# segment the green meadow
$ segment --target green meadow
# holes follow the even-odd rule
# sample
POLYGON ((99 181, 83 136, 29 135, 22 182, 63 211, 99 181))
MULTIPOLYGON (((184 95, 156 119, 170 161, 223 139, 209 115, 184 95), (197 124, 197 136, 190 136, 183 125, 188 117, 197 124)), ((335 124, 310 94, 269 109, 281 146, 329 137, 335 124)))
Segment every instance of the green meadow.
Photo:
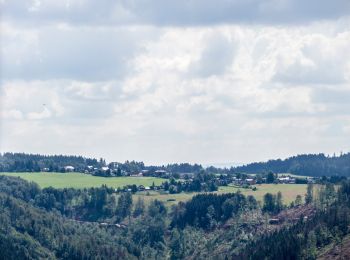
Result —
POLYGON ((159 185, 166 180, 154 177, 105 177, 93 176, 89 174, 71 172, 69 173, 57 173, 45 172, 23 173, 14 173, 1 173, 0 174, 10 176, 17 176, 29 181, 35 182, 42 188, 49 187, 51 186, 55 188, 80 188, 99 187, 104 184, 110 187, 116 188, 131 184, 142 185, 147 186, 151 186, 153 182, 157 185, 159 185))
MULTIPOLYGON (((263 184, 259 185, 255 185, 258 189, 256 190, 239 188, 231 186, 221 186, 216 193, 220 194, 240 191, 243 195, 251 195, 255 197, 258 201, 263 201, 263 196, 267 193, 277 194, 280 191, 282 194, 284 204, 288 205, 293 201, 294 201, 297 195, 302 195, 303 199, 306 192, 307 185, 303 184, 263 184)), ((189 193, 184 192, 177 194, 169 194, 156 191, 151 191, 147 192, 143 191, 144 192, 137 192, 133 197, 135 201, 140 196, 145 202, 147 204, 152 200, 156 199, 164 202, 168 206, 174 205, 181 201, 183 202, 191 199, 194 195, 199 194, 195 192, 189 193)))
MULTIPOLYGON (((26 180, 37 183, 42 188, 53 186, 55 188, 80 188, 99 187, 104 184, 110 187, 115 188, 133 184, 147 186, 151 186, 153 182, 158 185, 167 180, 161 178, 151 177, 101 177, 80 173, 60 173, 38 172, 32 173, 0 173, 0 174, 10 176, 17 176, 26 180)), ((306 192, 306 185, 302 184, 262 184, 254 186, 258 187, 256 191, 249 189, 240 188, 231 186, 221 186, 216 193, 220 194, 240 191, 245 195, 253 195, 258 201, 262 201, 265 194, 268 193, 276 194, 280 191, 283 196, 284 203, 288 204, 295 200, 296 196, 301 194, 302 198, 306 192)), ((168 206, 189 200, 198 193, 194 192, 190 193, 183 192, 178 194, 169 194, 164 192, 154 191, 142 191, 133 195, 134 201, 139 197, 143 198, 146 204, 155 199, 162 201, 168 206)))

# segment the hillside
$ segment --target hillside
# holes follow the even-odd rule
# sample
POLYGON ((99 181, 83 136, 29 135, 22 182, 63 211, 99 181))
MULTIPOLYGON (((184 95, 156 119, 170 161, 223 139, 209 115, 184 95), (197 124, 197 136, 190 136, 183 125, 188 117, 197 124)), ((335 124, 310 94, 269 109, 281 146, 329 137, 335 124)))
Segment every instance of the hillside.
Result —
POLYGON ((254 173, 260 173, 267 172, 271 171, 275 173, 290 173, 298 175, 313 176, 350 176, 350 153, 349 153, 331 157, 323 154, 316 154, 300 155, 291 157, 284 160, 279 159, 275 160, 270 160, 266 162, 257 162, 234 168, 233 171, 235 172, 254 173))
POLYGON ((252 196, 247 196, 239 192, 222 194, 206 193, 196 195, 187 201, 176 204, 170 209, 157 199, 146 203, 141 200, 133 201, 130 193, 124 193, 116 197, 112 190, 105 186, 83 190, 46 188, 42 189, 34 183, 30 183, 19 178, 0 176, 0 248, 4 259, 182 259, 315 259, 318 253, 317 248, 325 248, 322 255, 329 256, 338 254, 326 248, 333 248, 332 243, 337 243, 343 239, 345 246, 348 240, 345 236, 349 234, 349 206, 350 182, 343 182, 337 190, 332 183, 325 184, 316 196, 312 196, 309 204, 287 207, 282 204, 283 197, 269 195, 265 196, 261 204, 252 196))

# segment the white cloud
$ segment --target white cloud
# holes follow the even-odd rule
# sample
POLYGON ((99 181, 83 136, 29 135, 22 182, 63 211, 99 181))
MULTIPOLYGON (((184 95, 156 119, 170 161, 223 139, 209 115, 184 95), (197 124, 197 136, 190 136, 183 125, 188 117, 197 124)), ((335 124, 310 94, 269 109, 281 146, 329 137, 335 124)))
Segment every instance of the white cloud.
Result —
MULTIPOLYGON (((2 150, 48 153, 71 153, 95 156, 105 156, 110 160, 137 159, 152 163, 163 163, 175 161, 208 162, 244 162, 307 152, 329 152, 350 150, 348 144, 350 67, 348 49, 350 42, 349 18, 322 20, 343 16, 344 10, 331 9, 308 18, 306 13, 302 13, 301 24, 288 25, 293 12, 306 10, 289 1, 270 1, 259 5, 255 1, 228 3, 207 2, 201 6, 196 0, 187 5, 198 8, 200 17, 190 20, 191 8, 181 9, 177 2, 172 3, 174 14, 158 12, 165 3, 159 2, 156 9, 148 9, 149 1, 143 1, 145 9, 140 13, 141 2, 124 2, 113 7, 82 0, 78 1, 41 1, 23 6, 17 1, 9 2, 2 27, 1 63, 3 70, 0 88, 1 102, 1 130, 2 150), (254 3, 258 6, 248 13, 248 18, 237 17, 231 18, 227 15, 233 5, 240 11, 254 3), (29 25, 25 25, 10 18, 21 13, 29 25), (96 8, 96 16, 91 21, 85 15, 96 8), (250 25, 247 19, 253 14, 260 14, 250 25), (174 19, 176 13, 182 13, 183 21, 174 19), (213 10, 213 16, 206 19, 203 15, 213 10), (281 17, 289 10, 293 10, 289 17, 281 17), (38 24, 38 19, 43 23, 36 28, 29 23, 38 24), (134 23, 154 25, 150 26, 135 26, 134 23), (124 14, 121 18, 116 17, 115 12, 124 14), (228 24, 237 19, 239 24, 228 24), (176 23, 176 27, 163 26, 176 23), (316 21, 308 25, 304 21, 316 21), (227 12, 219 13, 227 7, 227 12), (31 8, 31 18, 27 12, 31 8)), ((322 2, 318 9, 323 10, 328 4, 322 2)))
POLYGON ((335 37, 328 37, 324 35, 318 34, 305 35, 303 40, 301 41, 299 49, 299 55, 292 60, 289 60, 287 64, 283 62, 280 63, 275 78, 278 80, 293 84, 337 84, 346 82, 349 78, 350 56, 349 48, 350 36, 350 32, 338 33, 335 37))

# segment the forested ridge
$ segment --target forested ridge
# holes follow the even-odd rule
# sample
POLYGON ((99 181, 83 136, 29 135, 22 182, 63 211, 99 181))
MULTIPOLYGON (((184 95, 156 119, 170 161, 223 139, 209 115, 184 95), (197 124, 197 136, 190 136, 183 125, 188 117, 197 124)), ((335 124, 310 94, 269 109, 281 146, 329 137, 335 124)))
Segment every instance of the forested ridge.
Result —
POLYGON ((176 175, 182 173, 197 173, 205 171, 209 173, 226 174, 249 173, 265 173, 269 172, 278 173, 290 173, 315 177, 328 176, 345 176, 350 177, 350 153, 342 154, 338 156, 327 156, 324 154, 304 154, 295 156, 282 160, 283 159, 270 160, 266 162, 256 162, 241 166, 221 169, 213 166, 206 168, 198 164, 178 163, 156 166, 146 166, 143 162, 129 161, 122 163, 116 162, 108 163, 102 158, 98 159, 79 156, 55 155, 43 155, 19 153, 5 153, 0 155, 0 172, 17 172, 56 171, 65 171, 65 166, 70 166, 74 167, 74 171, 82 172, 86 171, 89 167, 101 169, 100 168, 106 166, 116 170, 128 173, 137 173, 143 171, 147 171, 154 172, 158 170, 162 170, 176 175))
POLYGON ((342 154, 338 156, 327 156, 323 154, 308 154, 295 156, 288 158, 284 160, 279 159, 275 160, 271 160, 264 162, 251 163, 243 166, 233 168, 233 172, 258 173, 262 173, 271 171, 275 173, 291 173, 299 175, 314 176, 312 177, 321 176, 346 176, 350 177, 350 153, 342 154))
POLYGON ((350 223, 350 181, 344 181, 337 189, 330 183, 314 187, 310 183, 304 203, 299 197, 289 208, 281 203, 284 198, 280 195, 266 194, 262 203, 258 202, 251 196, 245 196, 240 193, 219 194, 209 193, 196 195, 189 201, 175 205, 169 210, 161 201, 153 200, 147 206, 141 198, 134 202, 130 193, 115 194, 105 186, 99 188, 78 190, 74 189, 40 189, 36 184, 27 182, 19 178, 0 176, 0 246, 2 259, 37 259, 41 258, 54 259, 317 259, 318 249, 333 243, 340 243, 349 232, 348 227, 350 223), (281 218, 281 214, 285 216, 285 221, 278 224, 271 224, 269 219, 281 218), (312 213, 306 213, 305 209, 312 209, 312 213))
MULTIPOLYGON (((42 155, 38 154, 12 153, 7 152, 0 155, 0 172, 36 172, 45 170, 51 172, 64 172, 66 166, 72 166, 76 172, 83 172, 91 167, 101 169, 99 168, 108 166, 111 169, 118 169, 125 172, 134 173, 144 170, 152 171, 161 170, 167 171, 175 174, 178 173, 197 173, 204 170, 204 169, 200 164, 178 163, 156 166, 151 165, 147 166, 142 162, 131 161, 106 163, 106 160, 102 158, 98 159, 94 158, 89 158, 81 156, 67 155, 42 155)), ((214 168, 219 172, 222 172, 222 170, 214 168)))

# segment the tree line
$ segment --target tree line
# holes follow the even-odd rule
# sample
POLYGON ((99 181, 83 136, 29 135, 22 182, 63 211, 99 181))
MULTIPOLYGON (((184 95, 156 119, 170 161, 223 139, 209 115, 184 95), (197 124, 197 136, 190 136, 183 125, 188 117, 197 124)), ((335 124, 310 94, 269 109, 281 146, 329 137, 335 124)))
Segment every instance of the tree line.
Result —
POLYGON ((295 156, 288 158, 284 160, 279 159, 275 160, 270 160, 266 162, 261 162, 253 163, 238 167, 233 168, 235 172, 256 173, 262 173, 271 171, 275 173, 291 173, 299 175, 314 176, 346 176, 350 177, 350 153, 342 154, 338 156, 327 156, 321 153, 322 154, 308 154, 295 156))

